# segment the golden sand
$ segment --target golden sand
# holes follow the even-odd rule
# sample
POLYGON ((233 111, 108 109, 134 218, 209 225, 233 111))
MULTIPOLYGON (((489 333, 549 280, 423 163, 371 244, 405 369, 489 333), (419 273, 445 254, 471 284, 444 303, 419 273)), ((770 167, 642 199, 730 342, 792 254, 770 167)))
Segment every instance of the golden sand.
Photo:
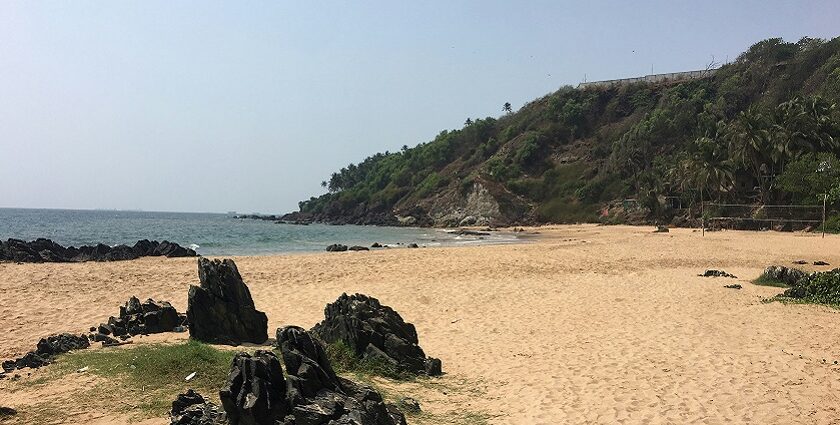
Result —
MULTIPOLYGON (((650 227, 580 225, 539 228, 543 237, 530 243, 515 245, 414 249, 234 258, 259 308, 268 314, 270 335, 276 327, 291 324, 310 327, 323 317, 323 307, 343 292, 361 292, 378 298, 417 326, 421 345, 429 355, 441 358, 446 375, 439 378, 441 390, 425 391, 418 397, 425 411, 444 414, 460 408, 480 413, 492 424, 622 423, 707 423, 815 424, 840 423, 840 367, 832 362, 840 359, 840 310, 817 306, 761 302, 782 290, 750 284, 768 264, 790 265, 794 259, 821 260, 840 265, 840 236, 766 232, 714 232, 704 236, 687 228, 656 235, 650 227), (724 269, 739 279, 697 277, 707 268, 724 269), (738 282, 742 290, 726 289, 723 285, 738 282)), ((115 314, 129 296, 169 300, 180 312, 185 310, 188 285, 197 283, 195 259, 146 258, 127 262, 70 264, 0 264, 0 358, 11 358, 33 348, 39 337, 61 331, 81 332, 115 314)), ((0 381, 0 405, 26 406, 33 393, 3 391, 9 380, 0 381)), ((124 422, 97 411, 95 399, 85 407, 85 422, 103 424, 124 422)), ((84 378, 70 377, 78 381, 55 387, 71 394, 84 378)), ((75 423, 80 419, 71 417, 54 423, 75 423)), ((171 334, 163 338, 184 338, 184 334, 171 334)), ((163 418, 143 423, 168 423, 163 418)))

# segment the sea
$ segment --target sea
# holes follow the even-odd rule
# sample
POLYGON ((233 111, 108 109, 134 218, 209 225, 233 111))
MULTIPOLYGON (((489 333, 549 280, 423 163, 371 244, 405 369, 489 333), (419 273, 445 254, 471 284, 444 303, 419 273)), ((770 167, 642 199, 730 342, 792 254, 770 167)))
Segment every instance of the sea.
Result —
POLYGON ((317 224, 303 225, 281 224, 272 221, 234 218, 233 214, 92 210, 35 209, 0 208, 0 239, 16 238, 29 241, 39 238, 47 238, 65 246, 91 245, 101 242, 112 246, 120 244, 132 245, 141 239, 175 242, 186 247, 192 246, 200 255, 217 256, 264 255, 324 251, 327 246, 335 243, 368 246, 375 242, 397 248, 413 243, 426 247, 516 243, 521 239, 510 233, 493 232, 489 235, 478 236, 453 234, 451 230, 424 228, 317 224))

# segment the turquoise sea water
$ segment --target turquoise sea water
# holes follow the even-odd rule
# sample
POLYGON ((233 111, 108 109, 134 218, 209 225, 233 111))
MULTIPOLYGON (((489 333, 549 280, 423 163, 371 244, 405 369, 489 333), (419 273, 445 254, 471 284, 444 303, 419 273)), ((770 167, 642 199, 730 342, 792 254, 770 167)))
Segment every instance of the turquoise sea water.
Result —
POLYGON ((110 245, 135 243, 138 239, 167 240, 186 246, 198 244, 197 252, 202 255, 255 255, 279 253, 323 251, 327 245, 334 243, 369 246, 374 242, 393 245, 413 243, 430 246, 517 242, 511 234, 494 234, 481 238, 473 236, 456 236, 439 229, 407 228, 344 225, 338 226, 315 224, 306 226, 279 224, 268 221, 233 218, 227 214, 86 210, 20 209, 0 208, 0 239, 14 238, 28 240, 44 237, 66 246, 102 243, 110 245))

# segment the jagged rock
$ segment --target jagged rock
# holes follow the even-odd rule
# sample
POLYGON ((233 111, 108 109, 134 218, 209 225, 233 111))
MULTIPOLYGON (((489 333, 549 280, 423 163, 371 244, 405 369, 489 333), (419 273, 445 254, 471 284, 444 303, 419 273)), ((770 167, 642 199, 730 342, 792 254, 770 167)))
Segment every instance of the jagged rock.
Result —
POLYGON ((264 343, 268 338, 267 329, 267 316, 263 312, 256 310, 249 290, 243 281, 234 262, 230 259, 210 261, 203 257, 198 259, 198 269, 200 286, 189 286, 187 318, 189 325, 190 337, 204 342, 238 345, 244 341, 258 344, 264 343))
POLYGON ((414 243, 410 243, 406 246, 409 248, 419 248, 418 244, 414 243))
POLYGON ((782 282, 788 286, 792 286, 799 280, 808 275, 804 271, 794 268, 790 268, 783 266, 769 266, 764 271, 762 275, 765 278, 782 282))
POLYGON ((367 247, 356 245, 354 246, 352 246, 348 249, 351 251, 369 251, 369 248, 367 247))
POLYGON ((67 333, 50 336, 39 340, 37 347, 37 353, 43 356, 53 356, 59 354, 68 352, 72 350, 88 348, 90 344, 87 338, 83 335, 74 335, 67 333))
POLYGON ((38 368, 50 363, 55 355, 68 352, 72 350, 88 348, 90 343, 87 337, 83 335, 76 336, 68 333, 54 335, 40 339, 35 350, 29 352, 22 357, 15 360, 7 360, 2 363, 2 369, 7 372, 27 367, 32 368, 38 368))
POLYGON ((376 242, 371 245, 371 248, 381 248, 383 247, 380 243, 376 242))
POLYGON ((107 324, 100 324, 98 332, 107 335, 112 334, 116 336, 160 333, 174 331, 182 322, 181 316, 169 302, 149 299, 141 303, 137 297, 132 296, 120 309, 119 318, 110 317, 107 324))
POLYGON ((343 378, 337 377, 328 360, 322 343, 310 333, 299 327, 290 326, 277 330, 277 343, 280 348, 287 374, 288 389, 286 398, 293 418, 289 418, 286 423, 303 424, 319 424, 404 425, 406 420, 398 408, 384 404, 380 394, 368 387, 359 385, 343 378))
POLYGON ((286 385, 280 362, 274 353, 270 351, 258 350, 253 355, 243 352, 238 353, 233 359, 227 382, 220 392, 220 400, 231 424, 273 424, 276 419, 284 418, 288 412, 286 400, 286 385))
POLYGON ((377 299, 361 294, 348 296, 345 292, 335 302, 325 306, 325 319, 314 327, 311 331, 327 343, 343 342, 347 346, 360 358, 376 359, 393 365, 396 370, 435 375, 440 375, 440 360, 428 358, 420 346, 415 328, 411 323, 406 323, 398 313, 389 307, 381 304, 377 299))
POLYGON ((139 241, 132 247, 125 245, 119 245, 112 247, 101 243, 93 246, 70 247, 66 248, 48 239, 40 238, 30 242, 14 239, 0 242, 0 261, 5 260, 34 263, 47 262, 119 261, 135 259, 143 256, 164 255, 168 257, 196 256, 195 251, 167 241, 161 243, 145 240, 139 241))
POLYGON ((334 244, 327 246, 326 251, 329 252, 343 252, 348 250, 348 246, 341 244, 334 244))
POLYGON ((227 424, 226 415, 219 411, 218 407, 212 403, 207 401, 199 394, 190 388, 186 393, 179 394, 176 399, 172 404, 172 408, 170 412, 170 421, 171 425, 218 425, 227 424))
POLYGON ((724 271, 720 270, 708 269, 710 270, 707 270, 703 273, 698 275, 698 276, 705 277, 718 277, 737 278, 737 276, 728 273, 724 271))
POLYGON ((116 344, 119 342, 118 341, 104 334, 100 333, 96 333, 92 335, 92 340, 95 342, 102 342, 104 347, 105 344, 106 345, 116 344))
POLYGON ((330 364, 325 351, 321 344, 302 328, 294 326, 289 326, 276 330, 276 343, 280 349, 289 379, 290 399, 297 402, 304 398, 314 397, 322 388, 340 392, 341 387, 336 374, 330 364))

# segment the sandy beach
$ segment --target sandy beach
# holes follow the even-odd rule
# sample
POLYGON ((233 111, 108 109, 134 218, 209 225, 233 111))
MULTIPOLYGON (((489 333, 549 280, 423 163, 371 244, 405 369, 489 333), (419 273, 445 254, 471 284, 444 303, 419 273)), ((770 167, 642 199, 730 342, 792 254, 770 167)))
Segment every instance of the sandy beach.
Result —
MULTIPOLYGON (((323 307, 344 292, 368 294, 389 305, 417 327, 420 343, 428 355, 441 358, 445 373, 438 385, 416 388, 423 410, 454 419, 449 423, 531 424, 585 423, 666 424, 701 423, 840 424, 840 333, 840 310, 820 306, 761 302, 783 290, 749 283, 768 265, 820 260, 840 266, 840 236, 793 233, 724 231, 702 234, 690 229, 672 229, 670 233, 651 233, 652 227, 578 225, 539 228, 540 237, 526 244, 246 257, 234 258, 257 306, 269 315, 269 335, 279 326, 294 324, 309 328, 323 318, 323 307), (697 277, 707 268, 721 269, 739 276, 735 279, 697 277), (741 290, 723 288, 732 282, 744 285, 741 290), (469 417, 481 417, 483 422, 469 422, 469 417)), ((129 296, 169 300, 180 312, 186 309, 188 285, 198 283, 195 259, 146 258, 125 262, 66 264, 0 264, 0 359, 12 358, 32 349, 39 338, 54 332, 81 332, 113 315, 129 296)), ((69 413, 52 423, 124 423, 128 418, 114 418, 98 410, 96 400, 79 400, 74 394, 98 379, 77 374, 52 388, 15 386, 7 379, 0 381, 0 404, 23 410, 46 397, 67 398, 69 413)), ((185 334, 170 334, 146 340, 178 340, 185 334)), ((388 383, 411 392, 415 383, 388 383)), ((142 423, 168 423, 165 418, 151 418, 142 423)), ((826 270, 832 267, 802 266, 808 270, 826 270)))

